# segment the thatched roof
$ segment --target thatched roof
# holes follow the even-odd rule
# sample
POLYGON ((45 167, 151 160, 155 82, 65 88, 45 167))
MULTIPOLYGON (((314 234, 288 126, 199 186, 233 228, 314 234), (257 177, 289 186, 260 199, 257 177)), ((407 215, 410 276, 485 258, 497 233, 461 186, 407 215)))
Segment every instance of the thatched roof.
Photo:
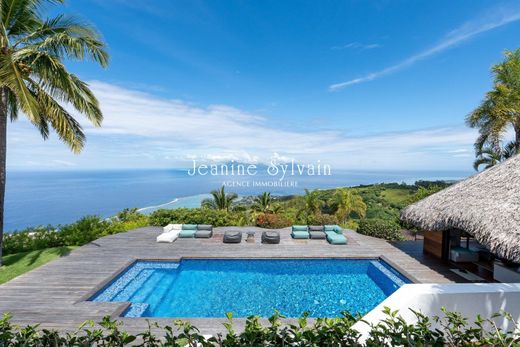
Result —
POLYGON ((405 208, 401 214, 401 219, 424 230, 439 231, 454 228, 463 230, 474 236, 476 240, 500 257, 516 262, 520 262, 520 154, 498 165, 470 177, 405 208))

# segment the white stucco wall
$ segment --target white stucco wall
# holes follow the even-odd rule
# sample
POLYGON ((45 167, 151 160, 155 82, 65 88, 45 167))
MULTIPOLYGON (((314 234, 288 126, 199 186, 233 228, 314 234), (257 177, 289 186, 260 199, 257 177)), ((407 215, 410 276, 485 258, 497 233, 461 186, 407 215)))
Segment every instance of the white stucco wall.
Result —
MULTIPOLYGON (((511 313, 516 321, 520 321, 520 283, 510 284, 501 283, 483 284, 470 284, 407 284, 403 286, 379 305, 362 318, 369 323, 376 323, 386 316, 381 312, 385 306, 395 310, 399 310, 399 314, 410 323, 416 321, 415 316, 409 309, 419 311, 428 316, 444 316, 441 311, 441 307, 445 307, 449 311, 459 312, 472 322, 479 313, 483 318, 489 318, 492 314, 502 310, 511 313)), ((358 322, 354 326, 365 338, 370 326, 362 322, 358 322)), ((506 329, 513 329, 512 325, 503 320, 495 320, 499 327, 506 329)))

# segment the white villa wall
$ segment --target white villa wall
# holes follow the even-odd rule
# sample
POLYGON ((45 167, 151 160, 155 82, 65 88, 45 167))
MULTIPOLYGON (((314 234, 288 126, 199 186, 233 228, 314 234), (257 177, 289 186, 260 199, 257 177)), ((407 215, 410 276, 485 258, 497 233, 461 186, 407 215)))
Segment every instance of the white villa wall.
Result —
MULTIPOLYGON (((399 314, 408 322, 412 323, 416 321, 414 314, 409 310, 410 308, 429 316, 442 316, 441 307, 445 307, 449 311, 459 312, 472 322, 479 313, 483 318, 490 318, 492 314, 502 310, 511 313, 516 321, 520 321, 520 283, 508 284, 503 283, 477 284, 406 284, 399 289, 366 315, 362 318, 369 323, 376 323, 387 317, 382 312, 385 306, 394 310, 399 310, 399 314)), ((370 328, 365 322, 358 322, 353 327, 366 337, 370 328)), ((514 328, 511 323, 501 319, 496 320, 498 326, 504 329, 510 329, 514 328)))

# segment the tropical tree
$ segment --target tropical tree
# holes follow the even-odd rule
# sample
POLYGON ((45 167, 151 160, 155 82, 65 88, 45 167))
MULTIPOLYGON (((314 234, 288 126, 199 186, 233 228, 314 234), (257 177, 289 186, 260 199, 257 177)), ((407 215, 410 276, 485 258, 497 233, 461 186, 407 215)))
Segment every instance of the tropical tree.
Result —
POLYGON ((514 142, 510 142, 503 148, 499 148, 497 150, 490 146, 485 147, 478 151, 476 160, 474 162, 474 168, 477 172, 481 166, 484 166, 484 169, 487 169, 517 154, 516 146, 514 142))
POLYGON ((520 49, 513 51, 506 51, 504 61, 493 66, 492 71, 494 78, 493 89, 487 93, 484 99, 478 107, 467 116, 466 122, 470 127, 479 129, 479 136, 475 143, 475 148, 477 156, 486 148, 490 148, 498 154, 501 150, 501 144, 505 135, 509 129, 513 129, 515 134, 514 143, 515 152, 520 151, 520 49))
POLYGON ((312 216, 315 216, 321 212, 321 209, 324 203, 322 199, 320 198, 318 190, 312 190, 305 189, 305 194, 303 197, 302 204, 297 213, 298 216, 304 215, 308 222, 312 216))
POLYGON ((256 197, 255 198, 252 207, 253 210, 265 213, 273 212, 272 211, 271 207, 272 201, 271 193, 267 192, 264 192, 256 197))
POLYGON ((81 126, 68 110, 73 109, 84 116, 95 126, 100 126, 103 117, 97 100, 87 84, 66 69, 64 60, 92 60, 105 68, 109 62, 105 44, 96 30, 78 19, 61 15, 50 18, 43 18, 41 13, 45 4, 61 4, 64 0, 0 0, 0 260, 1 256, 3 229, 3 217, 6 171, 6 142, 7 120, 16 121, 21 113, 37 128, 44 139, 48 138, 52 128, 65 144, 75 153, 79 153, 84 146, 85 136, 81 126))
POLYGON ((211 191, 212 198, 205 199, 201 202, 202 207, 206 208, 229 211, 233 203, 238 197, 237 193, 232 193, 226 194, 224 185, 220 189, 211 191))
POLYGON ((363 200, 361 196, 357 194, 351 189, 346 188, 342 188, 335 191, 332 198, 332 202, 337 206, 336 215, 338 219, 343 223, 346 223, 349 217, 352 212, 356 213, 360 217, 364 219, 367 207, 363 200))

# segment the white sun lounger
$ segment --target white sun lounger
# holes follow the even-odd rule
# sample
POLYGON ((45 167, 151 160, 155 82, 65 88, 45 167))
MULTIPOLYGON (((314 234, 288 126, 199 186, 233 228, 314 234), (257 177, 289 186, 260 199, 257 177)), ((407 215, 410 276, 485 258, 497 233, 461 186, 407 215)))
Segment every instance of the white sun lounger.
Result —
POLYGON ((175 241, 178 237, 180 233, 181 230, 171 230, 171 231, 160 234, 156 239, 157 242, 166 242, 170 243, 175 241))
POLYGON ((182 230, 182 224, 168 224, 167 226, 163 227, 163 233, 166 233, 175 230, 182 230))

